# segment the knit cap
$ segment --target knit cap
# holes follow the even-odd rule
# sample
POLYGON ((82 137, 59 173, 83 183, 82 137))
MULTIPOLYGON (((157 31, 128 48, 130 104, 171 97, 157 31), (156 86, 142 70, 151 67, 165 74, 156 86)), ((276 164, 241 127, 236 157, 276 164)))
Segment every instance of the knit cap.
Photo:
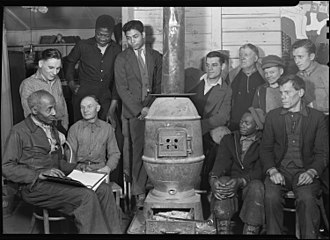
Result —
POLYGON ((252 116, 256 123, 259 128, 260 131, 261 129, 262 131, 263 127, 265 120, 265 114, 263 110, 259 108, 256 108, 250 107, 248 110, 251 112, 252 116))

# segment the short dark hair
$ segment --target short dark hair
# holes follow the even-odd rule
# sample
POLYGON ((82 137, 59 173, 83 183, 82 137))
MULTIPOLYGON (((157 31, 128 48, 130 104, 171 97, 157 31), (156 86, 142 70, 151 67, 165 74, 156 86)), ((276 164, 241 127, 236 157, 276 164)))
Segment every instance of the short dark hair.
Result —
POLYGON ((47 91, 43 89, 39 90, 38 90, 32 93, 28 96, 27 101, 29 108, 31 109, 36 106, 39 106, 40 104, 40 100, 44 97, 46 96, 54 99, 55 102, 55 99, 52 94, 47 91))
POLYGON ((299 90, 301 89, 305 90, 305 81, 301 78, 298 76, 294 74, 289 74, 281 76, 279 80, 278 81, 279 85, 281 86, 290 81, 292 82, 292 86, 293 86, 295 90, 299 90))
POLYGON ((107 14, 103 15, 102 15, 97 18, 95 25, 95 29, 102 28, 106 28, 110 31, 112 32, 114 28, 115 24, 115 20, 109 15, 105 15, 107 14))
POLYGON ((49 59, 53 58, 61 60, 62 59, 62 55, 60 51, 58 49, 48 48, 50 49, 45 49, 41 54, 41 58, 39 59, 44 60, 45 60, 45 61, 49 59))
POLYGON ((126 34, 126 32, 131 30, 134 29, 140 32, 140 33, 144 32, 144 26, 142 22, 138 20, 132 20, 124 24, 123 28, 122 29, 125 34, 126 34))
POLYGON ((316 53, 316 47, 314 43, 309 39, 300 39, 302 40, 297 40, 292 46, 292 50, 294 50, 298 48, 303 47, 306 49, 309 54, 316 53))
POLYGON ((249 43, 242 45, 239 49, 239 50, 247 48, 250 48, 257 56, 258 58, 259 56, 259 52, 258 48, 254 45, 250 43, 249 43))
POLYGON ((213 51, 209 52, 206 56, 206 58, 211 58, 218 57, 219 59, 220 64, 222 65, 222 64, 227 62, 228 58, 228 56, 225 56, 227 55, 221 53, 218 51, 213 51))

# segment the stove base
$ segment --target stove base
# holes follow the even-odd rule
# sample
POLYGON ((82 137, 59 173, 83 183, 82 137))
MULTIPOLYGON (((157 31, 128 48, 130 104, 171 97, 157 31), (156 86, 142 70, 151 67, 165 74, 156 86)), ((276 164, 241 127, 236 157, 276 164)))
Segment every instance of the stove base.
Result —
MULTIPOLYGON (((148 230, 147 232, 146 227, 146 220, 143 215, 143 211, 142 210, 138 210, 134 216, 132 221, 129 226, 127 232, 127 234, 143 234, 150 233, 154 234, 158 233, 163 234, 188 234, 189 229, 194 229, 194 232, 190 232, 189 234, 216 234, 216 230, 214 226, 209 226, 202 228, 198 227, 197 223, 196 226, 192 228, 187 226, 191 226, 189 222, 188 225, 184 225, 186 232, 182 230, 178 231, 178 229, 173 229, 173 225, 172 225, 169 220, 166 224, 163 224, 167 221, 159 221, 156 223, 153 223, 155 227, 155 224, 159 225, 160 226, 155 229, 160 231, 156 231, 152 232, 148 230)), ((184 222, 178 221, 174 221, 171 223, 178 224, 178 225, 184 222)), ((148 223, 152 223, 152 221, 148 221, 148 223)), ((186 221, 185 224, 187 224, 187 223, 186 221)))
POLYGON ((203 215, 202 211, 201 198, 199 194, 195 194, 188 198, 180 199, 160 199, 155 197, 151 194, 148 194, 145 200, 144 205, 143 212, 145 219, 152 219, 152 218, 154 214, 154 209, 187 209, 192 210, 194 214, 194 219, 197 220, 203 220, 203 215))

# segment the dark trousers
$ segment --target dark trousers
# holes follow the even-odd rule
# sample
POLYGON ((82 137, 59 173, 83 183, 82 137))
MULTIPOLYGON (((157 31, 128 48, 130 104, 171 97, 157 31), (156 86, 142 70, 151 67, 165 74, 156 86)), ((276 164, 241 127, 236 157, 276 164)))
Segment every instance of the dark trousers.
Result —
POLYGON ((212 170, 215 160, 219 146, 219 145, 214 142, 211 137, 209 133, 207 133, 203 135, 203 150, 205 157, 202 168, 201 175, 200 189, 209 191, 210 189, 209 180, 208 182, 209 172, 212 170))
POLYGON ((240 217, 243 222, 249 224, 256 226, 262 226, 265 222, 264 194, 265 193, 264 189, 264 185, 262 181, 258 180, 252 180, 242 190, 242 198, 243 202, 240 213, 240 217))
MULTIPOLYGON (((251 180, 242 190, 238 195, 242 200, 242 206, 240 212, 240 217, 242 222, 256 226, 262 226, 265 222, 264 199, 264 187, 263 183, 259 180, 251 180)), ((231 206, 227 209, 216 210, 223 213, 225 215, 232 215, 234 214, 226 214, 225 210, 226 211, 233 212, 237 210, 234 204, 227 204, 223 203, 222 206, 231 206)), ((227 202, 233 201, 232 198, 227 199, 223 200, 219 200, 212 197, 214 201, 229 201, 227 202)), ((210 203, 212 204, 211 209, 218 204, 210 203)))
POLYGON ((131 166, 132 172, 131 174, 132 178, 132 194, 135 195, 144 194, 146 190, 147 174, 143 164, 142 158, 144 146, 144 140, 145 122, 144 120, 140 120, 136 118, 128 119, 129 127, 129 136, 131 137, 131 141, 132 147, 131 146, 132 156, 132 168, 131 166))
POLYGON ((24 187, 21 192, 22 199, 28 203, 38 207, 56 210, 67 215, 74 217, 75 224, 80 234, 118 234, 122 233, 120 225, 120 221, 117 208, 111 186, 103 182, 96 191, 82 187, 76 187, 64 184, 48 182, 46 181, 38 181, 30 192, 29 187, 24 187))
POLYGON ((313 239, 317 238, 320 224, 320 214, 316 199, 320 196, 320 182, 316 179, 314 179, 313 183, 308 185, 297 186, 298 179, 301 172, 295 174, 291 174, 285 171, 281 171, 285 179, 286 186, 277 185, 271 182, 269 176, 266 177, 265 182, 265 206, 267 229, 267 234, 284 234, 283 219, 283 209, 285 202, 283 196, 288 190, 293 190, 296 198, 296 209, 299 219, 300 231, 303 239, 313 239))

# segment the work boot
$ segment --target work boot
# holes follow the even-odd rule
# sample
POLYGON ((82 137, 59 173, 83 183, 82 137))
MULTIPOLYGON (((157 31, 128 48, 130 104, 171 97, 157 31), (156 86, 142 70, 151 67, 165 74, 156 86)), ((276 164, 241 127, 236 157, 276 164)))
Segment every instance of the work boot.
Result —
POLYGON ((260 230, 260 226, 258 224, 257 226, 245 223, 244 226, 243 230, 243 234, 250 235, 258 235, 260 230))
POLYGON ((216 223, 217 221, 217 234, 224 235, 226 235, 233 234, 231 230, 231 221, 229 220, 220 220, 222 221, 217 220, 216 223))

